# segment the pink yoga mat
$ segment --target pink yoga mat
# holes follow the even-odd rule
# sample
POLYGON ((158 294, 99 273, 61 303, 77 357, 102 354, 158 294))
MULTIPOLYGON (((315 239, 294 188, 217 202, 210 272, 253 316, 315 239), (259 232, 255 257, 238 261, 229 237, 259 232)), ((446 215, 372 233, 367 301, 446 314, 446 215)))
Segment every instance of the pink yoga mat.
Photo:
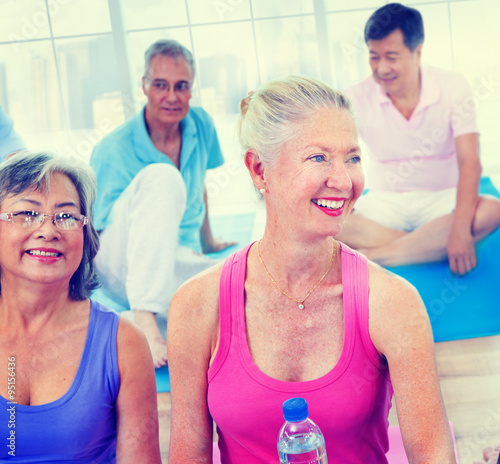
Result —
MULTIPOLYGON (((389 428, 388 432, 389 438, 389 450, 386 456, 388 460, 389 464, 408 464, 408 460, 406 456, 401 434, 399 427, 393 426, 389 428)), ((214 443, 213 452, 213 464, 221 464, 220 455, 218 447, 216 443, 214 443)), ((455 446, 455 455, 456 453, 456 448, 454 432, 452 424, 450 422, 450 426, 455 446)), ((457 464, 458 464, 458 457, 457 459, 457 464)))

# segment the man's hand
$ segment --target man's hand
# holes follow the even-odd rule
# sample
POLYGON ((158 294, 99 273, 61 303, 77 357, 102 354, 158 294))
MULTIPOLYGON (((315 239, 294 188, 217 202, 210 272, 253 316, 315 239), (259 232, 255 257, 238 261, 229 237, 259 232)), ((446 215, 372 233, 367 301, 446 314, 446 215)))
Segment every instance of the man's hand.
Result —
POLYGON ((451 231, 448 240, 447 250, 450 269, 455 274, 463 275, 475 268, 477 264, 474 241, 472 234, 468 231, 461 228, 454 227, 451 231))
POLYGON ((481 166, 479 156, 479 133, 466 133, 455 138, 455 143, 459 173, 457 188, 457 198, 450 234, 448 238, 447 247, 450 269, 455 274, 463 275, 475 268, 477 263, 472 232, 472 228, 479 200, 478 190, 481 174, 481 166))
POLYGON ((206 209, 205 217, 200 231, 200 238, 202 250, 203 254, 218 252, 237 244, 237 242, 222 242, 219 237, 213 238, 212 233, 209 221, 208 208, 207 192, 205 188, 204 196, 204 200, 206 209))
POLYGON ((220 240, 219 236, 208 241, 202 240, 202 249, 204 254, 218 252, 228 248, 237 244, 238 243, 233 241, 229 242, 224 242, 220 240))

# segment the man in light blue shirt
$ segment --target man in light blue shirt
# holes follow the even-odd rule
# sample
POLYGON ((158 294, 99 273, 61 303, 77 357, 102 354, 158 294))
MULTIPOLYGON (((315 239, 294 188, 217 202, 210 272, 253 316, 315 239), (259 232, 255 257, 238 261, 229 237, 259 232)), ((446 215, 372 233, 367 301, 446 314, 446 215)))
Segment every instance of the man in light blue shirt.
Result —
POLYGON ((11 118, 5 113, 0 105, 0 161, 6 158, 8 155, 26 148, 25 144, 23 140, 19 134, 14 130, 13 126, 13 122, 11 118))
POLYGON ((191 53, 176 41, 160 40, 149 47, 145 55, 146 60, 143 90, 148 99, 144 109, 97 144, 89 162, 97 174, 97 195, 94 214, 95 227, 101 232, 101 249, 95 261, 103 284, 101 291, 105 303, 111 300, 115 307, 133 310, 134 320, 143 330, 149 342, 156 368, 167 363, 166 343, 158 327, 158 321, 165 320, 169 302, 178 286, 193 275, 212 265, 213 261, 201 254, 222 250, 233 243, 220 243, 213 238, 209 225, 204 182, 206 170, 220 166, 224 161, 211 117, 201 108, 190 108, 191 90, 194 74, 194 63, 191 53))

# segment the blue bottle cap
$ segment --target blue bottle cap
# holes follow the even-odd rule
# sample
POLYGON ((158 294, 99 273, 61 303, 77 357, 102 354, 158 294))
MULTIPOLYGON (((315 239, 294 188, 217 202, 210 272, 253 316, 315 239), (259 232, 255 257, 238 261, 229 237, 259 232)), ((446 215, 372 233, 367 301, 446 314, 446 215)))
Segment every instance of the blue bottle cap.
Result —
POLYGON ((283 412, 285 420, 289 422, 298 422, 304 420, 308 417, 308 406, 306 400, 302 398, 292 398, 287 400, 283 404, 283 412))

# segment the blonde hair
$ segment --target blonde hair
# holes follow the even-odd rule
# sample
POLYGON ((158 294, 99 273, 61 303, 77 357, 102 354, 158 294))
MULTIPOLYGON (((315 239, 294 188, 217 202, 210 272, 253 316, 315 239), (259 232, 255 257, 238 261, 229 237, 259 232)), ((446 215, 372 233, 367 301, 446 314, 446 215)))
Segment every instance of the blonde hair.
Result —
POLYGON ((281 146, 292 139, 298 125, 318 110, 324 108, 344 109, 352 113, 350 100, 340 92, 317 79, 308 76, 296 75, 285 77, 267 82, 254 92, 249 92, 248 96, 240 101, 240 118, 238 126, 238 137, 244 153, 251 148, 255 149, 264 163, 272 165, 281 146))

